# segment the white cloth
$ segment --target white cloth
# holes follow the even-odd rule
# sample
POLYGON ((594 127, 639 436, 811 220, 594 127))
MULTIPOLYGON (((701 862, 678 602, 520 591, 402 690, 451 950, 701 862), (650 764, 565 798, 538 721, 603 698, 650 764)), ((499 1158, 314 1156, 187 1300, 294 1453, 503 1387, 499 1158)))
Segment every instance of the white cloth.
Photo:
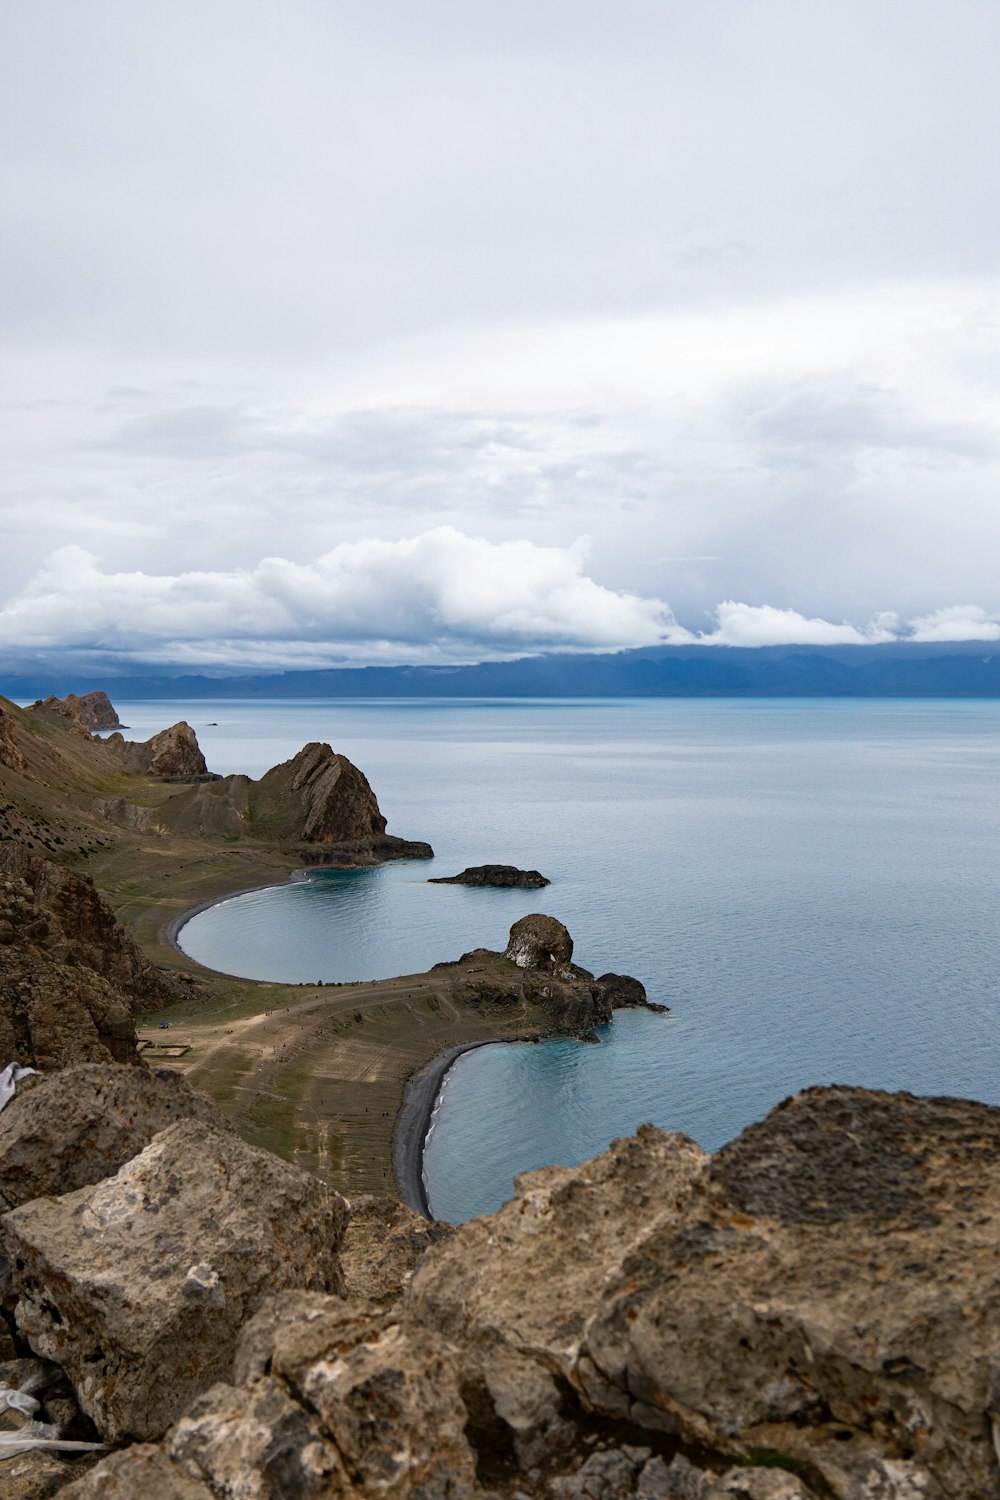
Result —
POLYGON ((0 1112, 13 1096, 17 1085, 25 1077, 38 1071, 34 1069, 11 1062, 0 1073, 0 1112))

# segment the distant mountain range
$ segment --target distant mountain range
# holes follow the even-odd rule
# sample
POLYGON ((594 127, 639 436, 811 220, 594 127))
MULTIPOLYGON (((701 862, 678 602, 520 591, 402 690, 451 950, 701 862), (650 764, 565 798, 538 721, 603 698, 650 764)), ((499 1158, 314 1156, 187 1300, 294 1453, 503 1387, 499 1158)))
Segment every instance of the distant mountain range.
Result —
POLYGON ((1000 643, 953 643, 945 645, 892 644, 879 646, 734 648, 702 647, 651 647, 611 654, 556 654, 454 667, 418 666, 346 668, 233 676, 183 675, 165 670, 140 674, 0 673, 0 693, 19 700, 105 688, 116 699, 494 697, 563 698, 644 697, 1000 697, 1000 643))

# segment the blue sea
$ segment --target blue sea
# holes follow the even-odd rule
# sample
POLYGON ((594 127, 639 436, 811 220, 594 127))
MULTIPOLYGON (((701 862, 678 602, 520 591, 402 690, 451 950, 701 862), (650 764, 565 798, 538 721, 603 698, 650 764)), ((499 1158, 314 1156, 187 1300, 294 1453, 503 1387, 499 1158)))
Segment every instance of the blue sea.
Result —
POLYGON ((582 1161, 646 1120, 687 1133, 712 1150, 800 1086, 832 1082, 974 1096, 1000 1105, 1000 702, 874 700, 398 701, 388 702, 220 702, 122 704, 136 739, 184 716, 195 726, 212 769, 257 775, 310 740, 327 740, 366 771, 394 834, 430 841, 437 859, 327 875, 227 901, 188 923, 180 938, 185 951, 209 966, 252 977, 281 980, 362 979, 415 971, 479 945, 501 948, 511 922, 528 911, 544 910, 566 922, 583 966, 635 974, 671 1014, 619 1013, 598 1046, 570 1042, 490 1046, 463 1056, 446 1078, 425 1158, 432 1211, 457 1222, 509 1198, 514 1174, 542 1163, 582 1161), (538 893, 427 885, 427 877, 487 861, 539 868, 553 883, 538 893))

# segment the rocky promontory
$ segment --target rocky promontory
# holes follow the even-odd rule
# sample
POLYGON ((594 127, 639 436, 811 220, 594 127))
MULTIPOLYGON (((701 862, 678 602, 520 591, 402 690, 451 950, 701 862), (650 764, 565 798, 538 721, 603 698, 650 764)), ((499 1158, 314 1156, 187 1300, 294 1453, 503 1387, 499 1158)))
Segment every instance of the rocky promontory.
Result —
POLYGON ((535 889, 547 887, 551 882, 537 870, 523 870, 511 865, 488 864, 468 868, 454 876, 429 878, 428 883, 445 884, 456 884, 479 887, 535 889))
POLYGON ((194 730, 184 721, 180 721, 143 742, 129 742, 119 733, 110 735, 103 743, 118 756, 124 768, 131 772, 169 780, 183 780, 206 777, 210 774, 194 730))
POLYGON ((88 732, 121 728, 120 719, 107 693, 100 690, 78 695, 71 693, 62 699, 52 696, 44 700, 38 700, 32 705, 33 709, 57 713, 88 732))

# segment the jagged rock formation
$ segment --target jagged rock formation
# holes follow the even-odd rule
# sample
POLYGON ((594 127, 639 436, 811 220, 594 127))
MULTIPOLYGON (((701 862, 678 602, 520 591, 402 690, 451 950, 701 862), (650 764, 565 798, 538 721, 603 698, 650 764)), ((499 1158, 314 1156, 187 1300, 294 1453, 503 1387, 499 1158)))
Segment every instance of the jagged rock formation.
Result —
POLYGON ((142 742, 128 742, 119 734, 110 735, 105 742, 117 755, 126 770, 163 779, 180 779, 206 776, 210 774, 194 730, 183 720, 142 742))
POLYGON ((345 756, 334 753, 329 745, 314 742, 307 745, 292 758, 267 772, 254 791, 254 816, 258 824, 278 822, 306 842, 327 843, 380 839, 385 833, 386 824, 367 779, 345 756))
POLYGON ((551 882, 536 870, 522 870, 512 865, 488 864, 475 867, 469 867, 455 876, 431 878, 428 883, 458 884, 482 887, 513 888, 533 889, 548 886, 551 882))
POLYGON ((0 843, 0 1057, 45 1070, 79 1062, 138 1061, 133 1014, 136 1002, 157 995, 156 971, 125 934, 89 879, 41 858, 14 842, 0 843))
POLYGON ((555 973, 566 970, 572 963, 573 941, 564 925, 556 919, 540 914, 531 914, 521 919, 511 927, 505 956, 522 968, 542 970, 555 973))
POLYGON ((40 1197, 7 1213, 1 1224, 17 1290, 17 1327, 36 1353, 59 1364, 71 1378, 81 1407, 110 1440, 158 1438, 194 1396, 228 1371, 238 1331, 267 1296, 288 1286, 329 1291, 343 1290, 336 1251, 349 1213, 341 1196, 298 1169, 200 1120, 184 1119, 162 1131, 112 1177, 57 1198, 40 1197))
MULTIPOLYGON (((142 752, 131 769, 149 768, 150 773, 201 784, 180 787, 165 799, 146 803, 126 794, 97 800, 96 806, 108 821, 132 831, 258 841, 298 847, 303 857, 341 865, 378 863, 388 858, 432 858, 431 846, 386 835, 385 822, 367 778, 345 756, 334 753, 328 745, 309 744, 290 760, 271 769, 258 782, 240 774, 226 777, 197 776, 189 767, 203 762, 194 740, 198 761, 190 757, 177 761, 165 758, 174 740, 150 760, 145 753, 165 736, 156 737, 145 746, 118 745, 117 753, 142 752), (175 769, 186 764, 190 773, 175 769)), ((164 734, 170 736, 189 727, 182 724, 164 734)), ((115 747, 116 735, 107 742, 115 747)))
POLYGON ((87 731, 114 729, 120 727, 120 719, 106 691, 93 691, 82 695, 70 694, 61 700, 53 695, 44 700, 38 700, 32 705, 32 709, 57 713, 71 721, 74 725, 87 731))
POLYGON ((1000 1215, 1000 1111, 970 1102, 836 1088, 803 1092, 712 1158, 686 1138, 648 1127, 578 1169, 550 1168, 521 1177, 512 1203, 425 1248, 395 1307, 291 1289, 264 1303, 240 1333, 230 1373, 193 1402, 156 1447, 145 1444, 105 1460, 66 1494, 68 1500, 105 1496, 332 1496, 411 1500, 528 1496, 551 1500, 995 1500, 1000 1473, 993 1437, 1000 1381, 995 1333, 1000 1304, 995 1231, 1000 1215))

